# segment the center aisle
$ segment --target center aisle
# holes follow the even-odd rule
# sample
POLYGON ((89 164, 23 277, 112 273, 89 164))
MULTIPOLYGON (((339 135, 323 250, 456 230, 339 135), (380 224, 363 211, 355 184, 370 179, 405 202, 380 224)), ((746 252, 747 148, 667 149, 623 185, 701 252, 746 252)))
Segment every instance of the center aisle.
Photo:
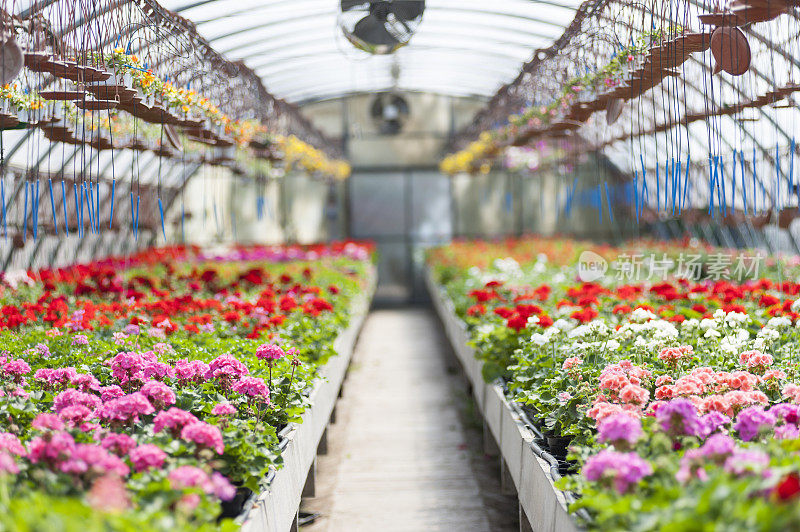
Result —
POLYGON ((315 523, 302 529, 308 531, 423 531, 440 530, 479 531, 490 530, 488 514, 483 505, 445 365, 445 341, 436 317, 431 311, 422 309, 375 310, 368 317, 357 346, 342 398, 337 404, 337 421, 329 429, 329 454, 319 457, 316 496, 303 508, 323 514, 315 523))

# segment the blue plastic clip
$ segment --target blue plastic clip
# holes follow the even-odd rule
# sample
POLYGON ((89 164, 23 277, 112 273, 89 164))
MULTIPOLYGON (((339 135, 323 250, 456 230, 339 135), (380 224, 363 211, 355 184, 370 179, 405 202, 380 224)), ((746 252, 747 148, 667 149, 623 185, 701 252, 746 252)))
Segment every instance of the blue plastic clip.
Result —
POLYGON ((96 195, 95 202, 95 211, 96 231, 99 235, 100 229, 99 221, 100 205, 100 197, 99 184, 99 178, 95 188, 96 192, 95 197, 96 195))
POLYGON ((90 184, 86 185, 85 182, 82 187, 84 197, 86 202, 87 208, 87 213, 89 218, 89 222, 90 232, 94 234, 93 208, 93 201, 90 195, 94 194, 90 192, 92 188, 90 184))
POLYGON ((717 163, 719 171, 719 184, 721 188, 721 193, 722 195, 720 205, 721 213, 723 214, 723 218, 727 216, 727 195, 724 168, 724 162, 721 156, 716 156, 717 163))
POLYGON ((689 186, 690 188, 689 178, 688 180, 691 164, 691 154, 689 153, 687 157, 686 169, 684 179, 684 186, 683 197, 681 205, 681 210, 685 209, 685 204, 688 196, 689 186))
POLYGON ((136 232, 135 219, 134 198, 132 191, 130 194, 131 220, 131 228, 135 238, 136 232))
POLYGON ((28 198, 29 194, 28 190, 29 184, 27 180, 25 181, 24 200, 24 207, 23 230, 23 241, 26 241, 27 237, 27 231, 28 209, 28 198))
POLYGON ((55 234, 58 235, 58 226, 56 208, 55 210, 54 196, 52 184, 52 179, 49 179, 48 181, 51 206, 52 213, 54 226, 55 230, 55 234))
POLYGON ((4 180, 0 179, 0 202, 2 205, 2 217, 4 233, 4 236, 7 240, 7 232, 6 206, 4 188, 4 180))
POLYGON ((781 204, 780 200, 781 196, 780 192, 781 170, 779 149, 779 145, 776 141, 775 156, 776 175, 775 180, 775 189, 774 199, 779 210, 781 208, 781 204))
POLYGON ((114 209, 115 191, 115 177, 112 181, 111 202, 110 206, 109 229, 112 227, 114 209))
POLYGON ((158 201, 158 203, 161 221, 162 233, 163 237, 166 242, 165 228, 164 217, 163 206, 161 198, 159 196, 158 201))
POLYGON ((137 193, 136 206, 136 217, 135 221, 136 223, 136 230, 135 235, 137 242, 138 240, 139 228, 139 209, 140 197, 137 193))
POLYGON ((597 200, 598 216, 599 220, 599 224, 602 224, 602 212, 601 187, 598 183, 596 192, 595 192, 597 200))
POLYGON ((743 192, 743 211, 746 217, 748 211, 747 202, 747 183, 745 173, 745 158, 743 150, 740 150, 739 157, 742 184, 743 192))
POLYGON ((788 176, 789 182, 789 193, 791 194, 794 188, 793 177, 793 164, 795 148, 795 140, 793 136, 790 145, 790 159, 789 178, 788 176))
POLYGON ((63 178, 61 182, 62 198, 62 204, 64 215, 64 224, 65 236, 69 236, 67 209, 67 202, 65 184, 63 178))
POLYGON ((758 209, 757 204, 757 198, 758 200, 757 191, 757 166, 756 153, 756 149, 754 146, 753 151, 753 215, 756 215, 758 209))
MULTIPOLYGON (((661 208, 660 199, 660 169, 658 164, 656 164, 656 196, 657 212, 660 213, 660 206, 661 208)), ((666 193, 665 195, 665 201, 666 199, 666 193)))
POLYGON ((713 211, 714 207, 714 195, 715 177, 714 173, 713 158, 709 153, 709 203, 708 214, 710 214, 713 220, 714 215, 713 211))
POLYGON ((603 183, 605 191, 606 199, 606 200, 609 212, 609 217, 612 223, 614 222, 614 219, 612 207, 610 199, 610 196, 608 187, 607 182, 603 183))
POLYGON ((79 193, 77 184, 73 184, 73 189, 75 198, 76 210, 76 215, 78 226, 78 236, 82 238, 84 233, 83 220, 83 184, 81 184, 81 189, 79 193))
MULTIPOLYGON (((39 180, 37 179, 36 183, 35 192, 35 196, 32 197, 32 219, 33 233, 34 241, 37 240, 38 234, 38 219, 40 192, 39 180)), ((33 184, 31 184, 31 191, 33 194, 33 184)))
POLYGON ((736 194, 737 172, 737 153, 735 149, 733 151, 733 159, 732 182, 732 213, 736 214, 735 213, 736 207, 735 200, 736 202, 736 194))

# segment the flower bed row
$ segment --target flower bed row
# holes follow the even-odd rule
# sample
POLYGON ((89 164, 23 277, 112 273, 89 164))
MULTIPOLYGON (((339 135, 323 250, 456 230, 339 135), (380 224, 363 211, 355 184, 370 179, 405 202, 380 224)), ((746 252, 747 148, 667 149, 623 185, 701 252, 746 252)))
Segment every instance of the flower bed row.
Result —
POLYGON ((335 353, 334 342, 348 324, 353 310, 371 277, 371 247, 353 243, 307 248, 243 248, 208 254, 193 248, 169 248, 57 270, 6 274, 0 289, 0 372, 3 376, 0 425, 0 529, 67 530, 183 530, 236 529, 234 521, 251 493, 266 489, 271 472, 282 467, 281 430, 302 419, 322 368, 335 353))
MULTIPOLYGON (((800 392, 798 330, 800 284, 784 280, 793 267, 789 262, 774 263, 764 277, 740 281, 680 279, 669 269, 665 278, 639 282, 603 281, 584 283, 577 281, 575 265, 586 244, 567 241, 540 240, 520 242, 460 244, 435 251, 430 258, 433 275, 442 284, 467 329, 487 382, 500 379, 508 400, 518 403, 546 437, 540 441, 559 461, 560 473, 574 472, 556 484, 578 496, 569 511, 584 510, 576 521, 591 528, 629 530, 667 529, 672 530, 786 530, 800 527, 796 498, 800 493, 800 467, 796 464, 800 442, 800 392), (484 268, 468 267, 471 253, 490 258, 484 268)), ((687 249, 643 242, 641 248, 676 256, 687 249)), ((623 250, 600 249, 604 257, 636 248, 635 244, 623 250)))

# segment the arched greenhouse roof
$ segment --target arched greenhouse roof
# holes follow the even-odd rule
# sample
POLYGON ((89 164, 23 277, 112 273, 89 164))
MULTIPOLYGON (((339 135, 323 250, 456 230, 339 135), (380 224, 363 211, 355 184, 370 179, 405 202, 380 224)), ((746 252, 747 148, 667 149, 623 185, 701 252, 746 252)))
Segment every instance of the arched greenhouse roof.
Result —
POLYGON ((227 0, 167 0, 163 5, 194 21, 199 32, 219 51, 230 58, 242 58, 263 80, 268 89, 278 96, 294 102, 303 102, 333 98, 357 92, 375 92, 393 88, 450 95, 487 97, 516 76, 521 65, 530 58, 534 50, 548 46, 560 36, 574 16, 580 0, 431 0, 427 1, 423 19, 410 43, 391 56, 370 56, 352 48, 343 36, 338 23, 339 2, 331 0, 248 0, 232 3, 227 0), (395 86, 391 73, 394 63, 401 69, 395 86))

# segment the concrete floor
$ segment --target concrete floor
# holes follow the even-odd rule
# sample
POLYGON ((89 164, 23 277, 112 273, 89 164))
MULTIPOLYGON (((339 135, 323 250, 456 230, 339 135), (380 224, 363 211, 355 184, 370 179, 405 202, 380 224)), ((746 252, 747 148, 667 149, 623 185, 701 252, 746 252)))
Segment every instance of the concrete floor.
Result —
POLYGON ((515 500, 485 491, 499 490, 496 481, 482 478, 487 468, 494 471, 496 462, 475 449, 476 437, 464 429, 459 410, 463 405, 464 395, 459 399, 446 368, 446 342, 435 314, 425 309, 374 310, 368 317, 356 348, 342 397, 337 404, 337 420, 328 429, 328 454, 318 458, 315 499, 304 499, 303 510, 322 514, 313 524, 303 527, 303 531, 469 531, 512 530, 516 511, 515 500), (475 461, 487 463, 476 467, 475 461))

